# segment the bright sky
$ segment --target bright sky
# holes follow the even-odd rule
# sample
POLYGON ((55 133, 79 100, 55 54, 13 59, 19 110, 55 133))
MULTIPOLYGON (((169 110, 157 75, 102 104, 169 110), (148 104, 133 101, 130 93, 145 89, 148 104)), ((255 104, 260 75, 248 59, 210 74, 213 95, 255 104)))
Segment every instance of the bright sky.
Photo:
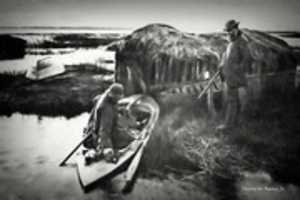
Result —
POLYGON ((225 22, 229 19, 235 19, 241 22, 241 27, 246 27, 264 30, 300 30, 300 0, 7 0, 0 0, 0 26, 72 26, 121 27, 138 28, 150 23, 165 23, 173 26, 181 30, 195 32, 208 32, 221 31, 225 22))

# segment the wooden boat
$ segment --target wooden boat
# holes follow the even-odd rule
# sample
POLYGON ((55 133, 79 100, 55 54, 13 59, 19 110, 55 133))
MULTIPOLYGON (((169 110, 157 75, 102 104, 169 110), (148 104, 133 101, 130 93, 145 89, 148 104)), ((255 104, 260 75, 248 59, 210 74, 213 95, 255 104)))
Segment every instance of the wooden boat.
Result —
POLYGON ((50 57, 46 57, 38 61, 37 62, 36 66, 33 67, 26 72, 26 78, 33 80, 40 80, 51 77, 59 75, 66 72, 65 68, 62 62, 58 59, 54 59, 50 57))
POLYGON ((120 150, 120 156, 117 163, 108 162, 103 159, 92 163, 88 165, 85 162, 83 155, 78 156, 77 163, 77 171, 79 179, 81 185, 85 190, 90 187, 99 182, 114 175, 114 173, 118 172, 123 168, 122 174, 127 175, 127 179, 133 176, 138 166, 143 150, 149 139, 155 124, 158 118, 159 113, 159 109, 158 105, 151 97, 143 95, 134 95, 123 99, 119 101, 118 105, 119 109, 120 120, 134 120, 138 124, 138 128, 134 127, 133 130, 131 127, 128 131, 132 132, 134 139, 128 146, 120 150), (132 160, 134 163, 130 164, 132 160))

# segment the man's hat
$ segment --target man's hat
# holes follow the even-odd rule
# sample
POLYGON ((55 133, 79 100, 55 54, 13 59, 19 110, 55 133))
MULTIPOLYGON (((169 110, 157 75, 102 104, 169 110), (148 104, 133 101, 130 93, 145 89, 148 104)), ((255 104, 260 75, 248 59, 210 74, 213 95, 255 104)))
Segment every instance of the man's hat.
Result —
POLYGON ((235 28, 238 28, 239 24, 240 23, 234 20, 229 20, 225 25, 224 31, 228 32, 235 28))
POLYGON ((124 88, 122 84, 118 83, 113 83, 110 87, 109 96, 114 97, 120 97, 124 95, 124 88))

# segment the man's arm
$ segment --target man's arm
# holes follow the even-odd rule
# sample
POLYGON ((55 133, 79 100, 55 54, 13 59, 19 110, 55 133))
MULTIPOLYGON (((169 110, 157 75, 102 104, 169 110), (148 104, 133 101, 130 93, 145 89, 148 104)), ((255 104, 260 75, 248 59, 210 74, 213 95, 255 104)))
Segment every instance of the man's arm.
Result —
POLYGON ((220 77, 222 82, 226 81, 225 80, 224 74, 223 71, 225 63, 226 55, 226 50, 222 53, 221 57, 220 62, 218 66, 218 70, 220 71, 220 77))

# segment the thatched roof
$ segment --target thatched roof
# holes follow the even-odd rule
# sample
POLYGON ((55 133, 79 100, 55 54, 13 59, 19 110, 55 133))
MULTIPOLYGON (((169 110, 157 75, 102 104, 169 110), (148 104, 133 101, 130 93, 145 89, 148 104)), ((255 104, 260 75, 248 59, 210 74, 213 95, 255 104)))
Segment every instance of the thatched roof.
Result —
MULTIPOLYGON (((116 80, 124 84, 128 93, 147 91, 151 86, 156 85, 172 83, 184 83, 197 81, 203 79, 203 72, 207 70, 213 73, 216 69, 222 54, 225 50, 228 42, 224 33, 194 35, 182 32, 173 27, 162 24, 151 24, 137 30, 120 40, 109 45, 108 49, 116 51, 116 80)), ((243 36, 248 42, 252 58, 251 69, 248 69, 248 73, 257 73, 257 71, 268 72, 274 72, 283 70, 296 68, 296 61, 293 56, 291 48, 285 42, 266 33, 258 31, 246 29, 242 29, 243 36)))
POLYGON ((275 72, 292 69, 295 70, 297 63, 292 51, 292 49, 286 42, 267 33, 255 30, 243 29, 244 35, 248 41, 248 47, 250 48, 250 52, 253 60, 256 64, 259 64, 259 66, 263 72, 275 72))
MULTIPOLYGON (((268 72, 274 72, 296 68, 296 61, 293 55, 292 49, 286 42, 267 33, 256 30, 245 29, 241 29, 244 37, 248 43, 252 59, 252 67, 259 67, 261 71, 268 72)), ((220 58, 226 48, 228 42, 224 33, 215 33, 213 34, 201 34, 197 37, 207 46, 210 46, 212 50, 219 54, 220 58)), ((259 69, 250 69, 249 73, 255 73, 255 70, 259 69)))
POLYGON ((213 71, 217 68, 218 58, 217 54, 213 52, 209 46, 204 45, 204 43, 195 36, 182 32, 170 26, 162 24, 151 24, 135 31, 123 39, 110 45, 109 50, 116 50, 117 64, 117 79, 126 84, 129 78, 122 78, 130 73, 137 74, 141 80, 136 80, 143 87, 147 89, 150 85, 171 82, 178 82, 191 81, 201 79, 201 70, 205 67, 213 71), (122 76, 121 78, 118 74, 122 76))

